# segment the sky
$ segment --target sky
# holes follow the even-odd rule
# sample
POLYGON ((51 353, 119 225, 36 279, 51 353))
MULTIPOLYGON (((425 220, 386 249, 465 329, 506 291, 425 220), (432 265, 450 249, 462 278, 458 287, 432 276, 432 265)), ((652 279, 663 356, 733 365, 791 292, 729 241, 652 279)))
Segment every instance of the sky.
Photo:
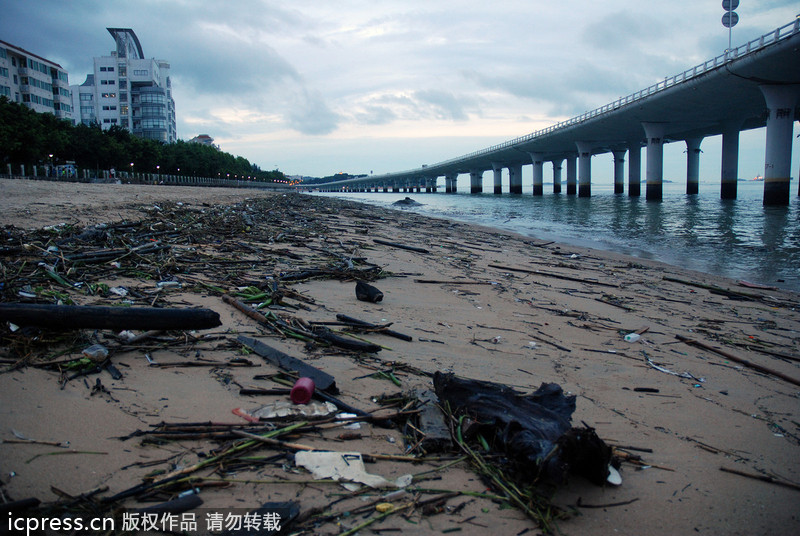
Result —
MULTIPOLYGON (((244 157, 264 169, 279 169, 289 175, 325 176, 340 172, 376 174, 407 170, 457 157, 537 130, 612 102, 723 53, 728 44, 728 30, 721 25, 721 0, 674 0, 666 3, 637 0, 500 0, 496 1, 382 0, 291 1, 199 0, 3 0, 0 39, 56 62, 69 72, 70 84, 81 84, 92 69, 92 57, 109 55, 116 46, 106 27, 133 28, 146 56, 170 62, 179 138, 187 140, 199 134, 209 134, 224 151, 244 157)), ((734 47, 793 21, 800 11, 795 0, 740 0, 738 25, 732 29, 734 47)), ((741 133, 739 171, 743 179, 764 173, 764 132, 760 129, 741 133)), ((715 136, 702 142, 701 181, 720 182, 721 140, 715 136)), ((665 146, 665 179, 685 179, 685 144, 676 143, 665 146)), ((611 155, 593 157, 593 181, 613 176, 611 155)), ((795 137, 792 171, 798 169, 800 146, 795 137)))

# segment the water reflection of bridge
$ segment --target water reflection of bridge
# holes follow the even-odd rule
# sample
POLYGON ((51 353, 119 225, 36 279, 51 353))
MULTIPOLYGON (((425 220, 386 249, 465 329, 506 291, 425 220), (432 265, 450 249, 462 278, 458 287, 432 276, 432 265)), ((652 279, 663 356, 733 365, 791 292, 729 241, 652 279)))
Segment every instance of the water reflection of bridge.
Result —
POLYGON ((554 192, 561 192, 563 166, 566 161, 566 193, 586 197, 591 196, 591 155, 613 153, 615 193, 624 193, 625 158, 627 154, 629 196, 641 196, 641 148, 646 146, 646 199, 661 200, 663 177, 663 144, 682 140, 687 146, 687 194, 698 194, 700 144, 706 136, 722 135, 721 198, 736 198, 738 174, 739 135, 741 131, 766 126, 766 148, 763 201, 765 205, 784 205, 789 203, 793 122, 800 117, 797 105, 800 100, 800 18, 787 25, 654 85, 592 111, 536 132, 459 157, 416 169, 325 184, 319 188, 329 191, 412 191, 436 191, 438 178, 444 176, 446 192, 456 192, 457 175, 469 173, 471 193, 483 192, 483 173, 493 170, 495 193, 502 193, 501 176, 503 168, 508 170, 510 193, 522 193, 522 166, 533 165, 533 195, 543 195, 543 165, 552 162, 554 192))

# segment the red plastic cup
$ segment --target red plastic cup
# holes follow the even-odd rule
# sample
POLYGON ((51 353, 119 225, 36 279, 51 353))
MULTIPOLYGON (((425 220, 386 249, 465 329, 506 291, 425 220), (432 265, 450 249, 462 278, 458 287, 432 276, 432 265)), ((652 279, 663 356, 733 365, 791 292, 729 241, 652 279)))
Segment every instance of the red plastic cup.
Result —
POLYGON ((290 392, 290 398, 294 404, 307 404, 311 399, 315 389, 314 381, 308 377, 301 377, 296 382, 290 392))

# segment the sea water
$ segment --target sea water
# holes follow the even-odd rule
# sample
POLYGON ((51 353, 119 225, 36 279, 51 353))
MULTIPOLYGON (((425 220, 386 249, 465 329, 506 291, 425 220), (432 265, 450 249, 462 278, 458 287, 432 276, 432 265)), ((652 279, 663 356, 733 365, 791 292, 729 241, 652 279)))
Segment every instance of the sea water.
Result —
POLYGON ((458 192, 454 194, 432 193, 318 193, 386 207, 408 196, 422 205, 401 208, 418 213, 502 229, 540 240, 601 249, 664 262, 690 269, 778 287, 800 292, 800 198, 797 194, 797 182, 793 180, 789 206, 763 207, 763 181, 739 181, 736 200, 720 200, 719 183, 701 183, 699 195, 685 195, 685 184, 664 182, 662 202, 645 201, 645 184, 640 198, 613 193, 613 185, 592 185, 592 197, 584 198, 565 194, 566 185, 562 183, 562 194, 552 194, 552 185, 545 184, 545 196, 532 196, 530 187, 520 195, 458 192))

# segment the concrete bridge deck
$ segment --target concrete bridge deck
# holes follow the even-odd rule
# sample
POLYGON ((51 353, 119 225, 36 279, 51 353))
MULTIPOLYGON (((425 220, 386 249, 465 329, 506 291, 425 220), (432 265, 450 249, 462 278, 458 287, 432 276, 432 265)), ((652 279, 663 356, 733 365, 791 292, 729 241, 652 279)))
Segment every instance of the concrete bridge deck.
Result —
POLYGON ((416 169, 330 183, 319 186, 326 190, 424 189, 435 192, 438 177, 444 176, 446 192, 455 192, 458 174, 470 173, 471 192, 481 193, 485 171, 494 171, 494 193, 501 193, 501 172, 508 168, 510 193, 522 193, 521 166, 533 165, 533 195, 543 195, 542 165, 549 161, 553 166, 554 192, 561 192, 562 165, 566 162, 566 193, 586 197, 591 195, 591 155, 612 152, 615 160, 615 192, 624 192, 624 163, 627 154, 629 196, 641 195, 641 148, 646 147, 646 199, 661 200, 663 178, 663 144, 682 141, 687 145, 687 194, 698 193, 700 144, 706 136, 722 135, 721 198, 735 198, 738 175, 738 145, 740 131, 767 126, 764 193, 764 205, 788 204, 790 197, 790 176, 793 122, 800 117, 800 19, 795 21, 679 74, 599 108, 544 129, 469 154, 416 169))

